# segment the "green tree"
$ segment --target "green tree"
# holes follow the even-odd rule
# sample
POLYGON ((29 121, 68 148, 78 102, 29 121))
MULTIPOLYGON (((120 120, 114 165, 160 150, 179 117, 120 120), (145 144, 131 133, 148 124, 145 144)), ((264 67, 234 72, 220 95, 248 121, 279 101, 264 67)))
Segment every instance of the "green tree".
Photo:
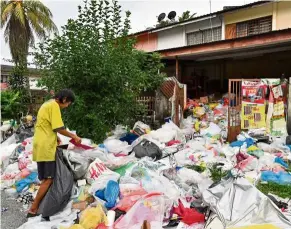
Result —
POLYGON ((183 12, 181 16, 178 18, 179 22, 181 22, 192 18, 197 14, 195 13, 191 15, 190 12, 191 11, 186 10, 188 11, 183 12))
POLYGON ((35 39, 34 34, 36 34, 38 38, 44 38, 48 33, 57 31, 57 28, 52 20, 52 15, 51 11, 38 0, 13 0, 9 1, 5 0, 1 0, 1 28, 5 28, 4 33, 5 40, 9 45, 11 54, 13 60, 16 65, 21 64, 26 65, 27 55, 28 57, 29 46, 33 45, 35 39))
POLYGON ((159 86, 163 79, 164 75, 159 74, 159 70, 162 66, 159 54, 150 54, 134 49, 135 40, 128 35, 130 27, 130 12, 126 12, 126 16, 124 20, 121 19, 121 8, 116 1, 109 2, 104 0, 84 0, 84 7, 79 7, 77 20, 69 19, 66 25, 62 27, 62 34, 52 39, 48 39, 39 46, 39 50, 35 54, 35 61, 41 72, 42 76, 41 84, 45 86, 50 90, 58 91, 63 88, 69 88, 73 90, 77 96, 75 104, 63 113, 66 124, 69 128, 77 130, 80 136, 88 137, 98 142, 104 140, 105 134, 117 124, 133 124, 135 115, 141 110, 136 101, 136 97, 146 90, 154 90, 159 86))

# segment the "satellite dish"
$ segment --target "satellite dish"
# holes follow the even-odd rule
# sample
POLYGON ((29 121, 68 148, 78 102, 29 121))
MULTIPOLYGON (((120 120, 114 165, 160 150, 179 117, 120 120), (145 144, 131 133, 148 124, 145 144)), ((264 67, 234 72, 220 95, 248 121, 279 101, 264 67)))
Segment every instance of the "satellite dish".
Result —
POLYGON ((158 17, 158 22, 161 22, 166 16, 166 14, 165 13, 161 13, 158 17))
POLYGON ((168 17, 171 21, 175 19, 174 18, 176 17, 176 12, 175 11, 171 11, 168 15, 168 17))

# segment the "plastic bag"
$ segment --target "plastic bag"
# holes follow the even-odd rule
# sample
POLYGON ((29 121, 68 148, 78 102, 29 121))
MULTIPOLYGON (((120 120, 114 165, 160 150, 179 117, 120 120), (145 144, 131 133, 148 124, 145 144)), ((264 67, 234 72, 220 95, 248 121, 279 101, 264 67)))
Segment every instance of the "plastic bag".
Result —
POLYGON ((92 188, 95 187, 94 194, 96 190, 104 189, 106 186, 108 181, 111 180, 117 181, 119 179, 120 175, 108 169, 101 160, 97 158, 94 162, 91 163, 88 169, 88 171, 86 175, 87 182, 90 184, 92 184, 92 188))
POLYGON ((118 200, 119 192, 119 184, 115 181, 110 181, 107 183, 107 187, 103 190, 100 190, 95 193, 96 196, 101 199, 105 201, 105 206, 108 210, 109 209, 113 208, 116 204, 117 198, 118 200))
POLYGON ((277 183, 283 185, 290 185, 291 183, 291 175, 289 173, 285 172, 281 172, 275 173, 271 171, 263 171, 261 174, 261 179, 262 181, 271 182, 277 183))
POLYGON ((44 217, 51 216, 64 209, 70 199, 73 186, 74 182, 72 173, 66 165, 63 158, 63 153, 61 149, 57 148, 56 157, 56 171, 54 179, 52 184, 49 189, 47 193, 40 204, 39 208, 38 213, 43 215, 44 217))
POLYGON ((150 157, 157 160, 161 159, 162 155, 162 152, 156 144, 147 140, 142 140, 138 145, 133 148, 133 153, 134 151, 135 155, 137 158, 150 157))
POLYGON ((120 197, 123 198, 128 196, 137 195, 143 195, 147 193, 142 187, 141 188, 140 182, 133 178, 132 177, 124 176, 125 177, 121 177, 119 184, 120 190, 120 197))
POLYGON ((201 174, 191 169, 183 168, 182 168, 178 170, 177 173, 178 178, 184 183, 188 184, 189 185, 196 184, 196 185, 202 182, 203 178, 201 174))
POLYGON ((125 212, 128 212, 135 203, 145 195, 148 193, 146 191, 142 191, 140 195, 130 195, 123 198, 119 201, 116 207, 118 209, 125 212))
POLYGON ((239 162, 236 167, 237 168, 243 171, 244 172, 246 172, 254 170, 258 167, 258 159, 257 159, 254 157, 250 156, 246 158, 246 159, 239 162))
POLYGON ((191 225, 195 223, 200 223, 205 221, 204 218, 205 218, 204 214, 198 212, 194 209, 189 208, 185 208, 180 199, 178 207, 174 207, 173 210, 174 213, 181 217, 182 217, 182 222, 186 223, 187 225, 191 225))
POLYGON ((50 217, 50 221, 43 221, 41 216, 34 217, 30 219, 25 223, 17 229, 53 229, 51 228, 58 229, 66 229, 73 225, 75 220, 77 219, 77 210, 72 210, 72 202, 70 202, 63 211, 55 215, 50 217))
POLYGON ((106 215, 103 210, 100 204, 96 207, 88 208, 81 213, 79 224, 85 229, 95 229, 98 225, 102 223, 106 223, 107 221, 106 215))
POLYGON ((27 167, 31 162, 32 161, 28 158, 24 157, 20 157, 18 161, 18 164, 19 170, 23 170, 23 169, 27 168, 27 167))
POLYGON ((127 127, 122 125, 117 125, 115 128, 115 130, 113 132, 114 137, 117 139, 119 139, 123 137, 127 134, 127 127))
POLYGON ((82 155, 71 150, 67 150, 64 154, 64 158, 65 158, 70 168, 73 173, 74 177, 75 180, 82 179, 86 174, 90 163, 89 159, 86 158, 82 155))
POLYGON ((165 201, 164 196, 159 193, 152 193, 143 197, 135 203, 133 207, 128 211, 126 215, 120 218, 115 222, 114 227, 116 229, 141 229, 142 225, 145 220, 150 224, 150 229, 161 229, 163 226, 163 222, 165 207, 165 201))
POLYGON ((166 177, 158 175, 156 172, 152 172, 148 169, 137 166, 135 167, 134 167, 131 173, 131 176, 139 181, 144 189, 148 192, 157 192, 164 193, 170 200, 177 201, 179 197, 179 192, 176 186, 172 183, 166 177))
POLYGON ((84 227, 83 226, 79 224, 76 224, 72 226, 67 229, 84 229, 84 227))
POLYGON ((128 142, 123 142, 119 140, 115 139, 111 139, 109 138, 105 140, 104 143, 105 146, 108 151, 108 152, 116 154, 121 154, 128 155, 128 153, 132 151, 132 146, 127 143, 128 142))
POLYGON ((221 132, 221 128, 217 125, 211 122, 208 128, 201 130, 201 135, 208 135, 212 136, 219 135, 221 132))
POLYGON ((1 162, 0 161, 1 165, 2 171, 6 169, 5 168, 9 165, 10 161, 10 157, 18 146, 22 145, 20 144, 16 144, 12 143, 11 145, 3 145, 3 143, 2 143, 0 148, 1 162))
POLYGON ((137 122, 136 122, 133 128, 133 132, 139 136, 143 135, 150 132, 150 130, 151 130, 149 126, 140 121, 139 121, 137 122))
POLYGON ((34 172, 30 174, 30 175, 23 179, 17 182, 16 183, 16 189, 18 193, 19 193, 28 186, 33 183, 37 182, 38 179, 37 178, 38 174, 34 172))

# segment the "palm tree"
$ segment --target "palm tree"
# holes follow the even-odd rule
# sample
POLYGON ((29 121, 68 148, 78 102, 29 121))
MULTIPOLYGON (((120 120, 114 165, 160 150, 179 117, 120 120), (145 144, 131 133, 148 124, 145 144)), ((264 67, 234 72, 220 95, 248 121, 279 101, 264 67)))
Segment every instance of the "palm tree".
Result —
POLYGON ((186 11, 182 13, 181 17, 178 18, 179 22, 181 22, 189 19, 194 17, 196 14, 197 13, 195 13, 191 15, 190 16, 190 11, 186 11))
POLYGON ((29 47, 33 45, 35 40, 35 35, 41 39, 47 35, 52 32, 57 32, 57 28, 52 19, 52 14, 50 10, 38 0, 1 0, 1 29, 5 28, 4 34, 5 42, 9 44, 11 54, 13 60, 16 65, 21 64, 27 64, 27 58, 29 50, 29 47))

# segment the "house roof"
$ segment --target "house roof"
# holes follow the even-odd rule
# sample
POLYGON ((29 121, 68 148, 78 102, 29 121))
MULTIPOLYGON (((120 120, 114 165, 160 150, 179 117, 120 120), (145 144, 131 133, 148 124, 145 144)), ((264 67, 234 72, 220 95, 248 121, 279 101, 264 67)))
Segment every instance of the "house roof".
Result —
POLYGON ((162 29, 179 25, 182 25, 189 22, 194 21, 211 16, 218 15, 216 14, 221 14, 238 10, 252 7, 253 6, 262 5, 264 4, 274 2, 272 1, 258 1, 248 4, 247 4, 240 6, 234 6, 230 8, 226 8, 222 10, 218 11, 212 13, 199 16, 191 18, 192 19, 185 20, 181 22, 177 22, 171 23, 165 26, 160 27, 152 28, 134 33, 130 35, 138 35, 142 34, 146 32, 153 32, 156 30, 162 29))
MULTIPOLYGON (((14 66, 12 65, 7 65, 1 64, 1 72, 4 73, 11 73, 13 69, 14 66)), ((35 68, 29 68, 31 67, 27 68, 28 72, 31 74, 37 74, 38 72, 39 71, 35 68)))
POLYGON ((170 57, 177 56, 177 53, 183 52, 183 55, 186 55, 196 50, 195 52, 196 54, 201 53, 206 54, 207 52, 212 53, 216 51, 231 50, 235 51, 236 48, 259 48, 259 46, 274 45, 282 44, 285 42, 291 43, 291 28, 281 30, 271 31, 267 33, 258 34, 250 36, 230 39, 215 41, 207 43, 195 45, 191 45, 172 48, 160 50, 155 51, 161 53, 162 57, 170 57), (217 47, 217 50, 214 48, 217 47))

